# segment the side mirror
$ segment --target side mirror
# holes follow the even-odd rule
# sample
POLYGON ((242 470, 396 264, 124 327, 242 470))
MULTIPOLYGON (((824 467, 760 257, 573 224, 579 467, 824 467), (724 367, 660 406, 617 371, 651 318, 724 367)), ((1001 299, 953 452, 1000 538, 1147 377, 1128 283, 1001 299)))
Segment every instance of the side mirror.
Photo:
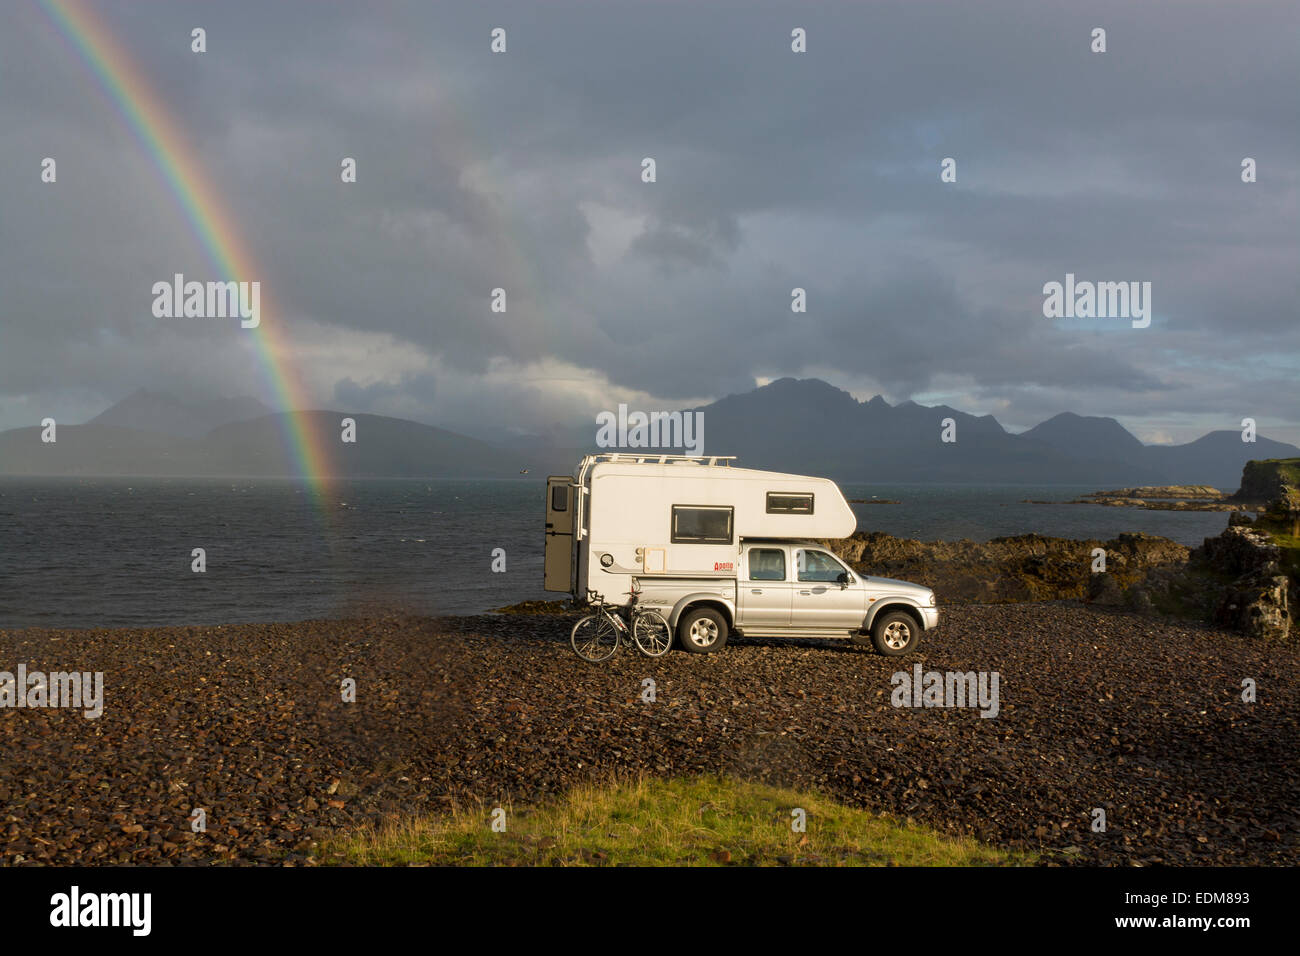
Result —
POLYGON ((838 576, 836 580, 840 585, 842 589, 846 589, 852 580, 851 577, 847 571, 842 571, 838 576))

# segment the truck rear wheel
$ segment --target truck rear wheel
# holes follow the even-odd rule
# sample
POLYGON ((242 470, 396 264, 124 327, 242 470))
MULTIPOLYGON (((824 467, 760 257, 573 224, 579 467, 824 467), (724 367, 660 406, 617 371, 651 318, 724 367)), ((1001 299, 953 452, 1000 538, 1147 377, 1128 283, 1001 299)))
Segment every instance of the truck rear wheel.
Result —
POLYGON ((686 612, 678 623, 678 642, 684 651, 696 654, 706 654, 722 649, 726 644, 728 636, 728 626, 725 617, 713 608, 701 607, 686 612))
POLYGON ((878 653, 887 656, 901 656, 913 650, 919 645, 921 638, 921 628, 916 619, 904 611, 892 611, 879 616, 873 623, 871 631, 873 644, 878 653))

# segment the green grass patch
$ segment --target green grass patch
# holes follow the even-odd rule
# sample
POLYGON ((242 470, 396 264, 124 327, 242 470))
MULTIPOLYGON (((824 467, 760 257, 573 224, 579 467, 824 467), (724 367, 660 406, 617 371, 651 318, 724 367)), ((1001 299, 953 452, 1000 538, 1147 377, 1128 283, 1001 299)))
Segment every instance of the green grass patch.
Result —
POLYGON ((1279 563, 1281 568, 1291 579, 1293 583, 1300 580, 1300 536, 1272 531, 1265 528, 1271 539, 1279 548, 1279 563))
POLYGON ((322 843, 314 853, 319 863, 339 865, 536 866, 607 866, 826 865, 979 866, 1032 864, 1033 855, 1008 852, 844 805, 818 794, 716 777, 672 779, 641 778, 576 788, 562 797, 537 807, 506 807, 504 832, 492 830, 492 807, 457 808, 440 817, 403 820, 350 833, 322 843), (796 807, 805 811, 806 831, 791 829, 796 807))

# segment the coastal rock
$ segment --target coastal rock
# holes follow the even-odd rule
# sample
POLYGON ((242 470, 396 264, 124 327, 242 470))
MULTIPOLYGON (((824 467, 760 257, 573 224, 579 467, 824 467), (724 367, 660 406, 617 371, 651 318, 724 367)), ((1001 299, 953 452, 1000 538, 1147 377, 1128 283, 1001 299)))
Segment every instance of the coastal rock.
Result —
POLYGON ((1290 637, 1293 581, 1282 569, 1282 551, 1269 534, 1253 525, 1229 526, 1220 536, 1205 539, 1203 545, 1194 551, 1189 562, 1189 573, 1207 573, 1210 578, 1209 588, 1214 596, 1210 621, 1260 639, 1281 640, 1290 637), (1215 588, 1213 581, 1230 581, 1215 588))
POLYGON ((1208 566, 1222 573, 1236 576, 1249 575, 1267 571, 1276 571, 1280 551, 1267 535, 1247 526, 1231 526, 1217 537, 1204 539, 1203 545, 1192 554, 1192 561, 1197 564, 1208 566))
POLYGON ((1288 488, 1285 493, 1271 501, 1259 517, 1260 526, 1274 533, 1294 538, 1300 535, 1300 491, 1288 488))
POLYGON ((1230 500, 1262 503, 1273 502, 1286 498, 1300 485, 1300 459, 1249 460, 1244 467, 1240 487, 1230 500))
POLYGON ((1127 606, 1136 613, 1147 615, 1155 613, 1157 609, 1154 604, 1151 594, 1148 588, 1144 586, 1135 586, 1129 590, 1125 596, 1127 606))
MULTIPOLYGON (((1107 507, 1122 507, 1166 511, 1221 511, 1234 513, 1257 509, 1260 505, 1229 500, 1223 497, 1221 492, 1215 492, 1220 496, 1206 499, 1141 497, 1108 497, 1110 493, 1100 492, 1066 502, 1072 504, 1089 504, 1107 507)), ((1028 503, 1050 503, 1054 504, 1059 502, 1032 501, 1028 503)), ((1136 492, 1144 489, 1129 489, 1136 492)))
POLYGON ((1168 539, 1144 534, 1123 534, 1106 542, 1049 537, 1035 534, 1000 537, 982 543, 964 539, 956 542, 907 540, 881 532, 860 532, 847 539, 820 542, 865 574, 903 578, 935 588, 942 603, 996 603, 1035 600, 1097 600, 1101 603, 1124 604, 1123 592, 1158 570, 1181 568, 1186 562, 1191 549, 1168 539), (1106 572, 1094 574, 1094 550, 1100 548, 1106 552, 1106 572))
POLYGON ((1114 576, 1106 574, 1093 574, 1090 580, 1088 589, 1087 600, 1091 603, 1107 606, 1120 606, 1126 603, 1125 593, 1114 576))
POLYGON ((1226 590, 1214 612, 1214 623, 1234 629, 1254 638, 1269 640, 1284 640, 1290 636, 1291 618, 1288 599, 1289 579, 1284 575, 1259 574, 1242 578, 1226 590))
POLYGON ((1214 487, 1203 485, 1171 485, 1169 486, 1147 486, 1095 492, 1085 496, 1089 498, 1107 498, 1130 499, 1134 498, 1181 499, 1199 499, 1212 500, 1226 497, 1224 492, 1214 487))

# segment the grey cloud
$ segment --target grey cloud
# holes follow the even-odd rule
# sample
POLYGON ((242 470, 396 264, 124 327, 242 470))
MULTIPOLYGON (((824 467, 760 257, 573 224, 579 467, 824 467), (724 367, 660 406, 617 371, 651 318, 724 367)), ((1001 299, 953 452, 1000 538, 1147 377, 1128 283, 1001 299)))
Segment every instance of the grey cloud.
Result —
MULTIPOLYGON (((646 3, 419 4, 383 1, 356 7, 313 4, 101 4, 101 16, 159 91, 201 161, 282 312, 274 319, 310 366, 330 329, 393 338, 413 356, 461 373, 432 387, 434 373, 387 367, 365 345, 329 346, 338 375, 313 396, 473 429, 546 425, 577 408, 560 386, 532 385, 511 400, 477 400, 475 380, 497 361, 560 361, 672 403, 751 387, 754 378, 822 369, 850 380, 871 379, 896 400, 958 383, 988 411, 1028 424, 1064 409, 1140 422, 1189 416, 1209 428, 1233 408, 1269 405, 1279 437, 1300 438, 1293 383, 1299 370, 1300 136, 1294 6, 1279 2, 1238 9, 1193 2, 1170 9, 1109 2, 1079 10, 1038 4, 646 3), (1041 317, 1041 285, 1064 275, 1153 281, 1157 320, 1149 330, 1096 332, 1041 317), (582 204, 595 201, 637 224, 622 256, 596 264, 582 204), (190 54, 187 33, 195 23, 208 28, 210 53, 190 54), (1242 185, 1236 171, 1243 155, 1259 160, 1260 183, 1242 185), (1111 52, 1088 53, 1088 30, 1105 24, 1111 52), (509 53, 488 53, 488 29, 509 30, 509 53), (789 53, 789 29, 808 28, 810 53, 789 53), (337 181, 342 156, 358 158, 359 183, 337 181), (809 313, 789 313, 789 289, 808 288, 809 313), (957 158, 958 183, 938 183, 938 161, 957 158), (657 158, 659 183, 640 183, 640 157, 657 158), (489 313, 488 294, 507 288, 509 312, 489 313)), ((162 327, 147 314, 148 283, 177 271, 205 273, 208 259, 155 168, 68 47, 30 7, 1 12, 0 179, 0 427, 24 423, 34 396, 79 409, 144 386, 184 388, 188 380, 260 389, 247 342, 214 328, 162 327), (59 186, 41 186, 36 165, 44 154, 59 157, 59 186)))

